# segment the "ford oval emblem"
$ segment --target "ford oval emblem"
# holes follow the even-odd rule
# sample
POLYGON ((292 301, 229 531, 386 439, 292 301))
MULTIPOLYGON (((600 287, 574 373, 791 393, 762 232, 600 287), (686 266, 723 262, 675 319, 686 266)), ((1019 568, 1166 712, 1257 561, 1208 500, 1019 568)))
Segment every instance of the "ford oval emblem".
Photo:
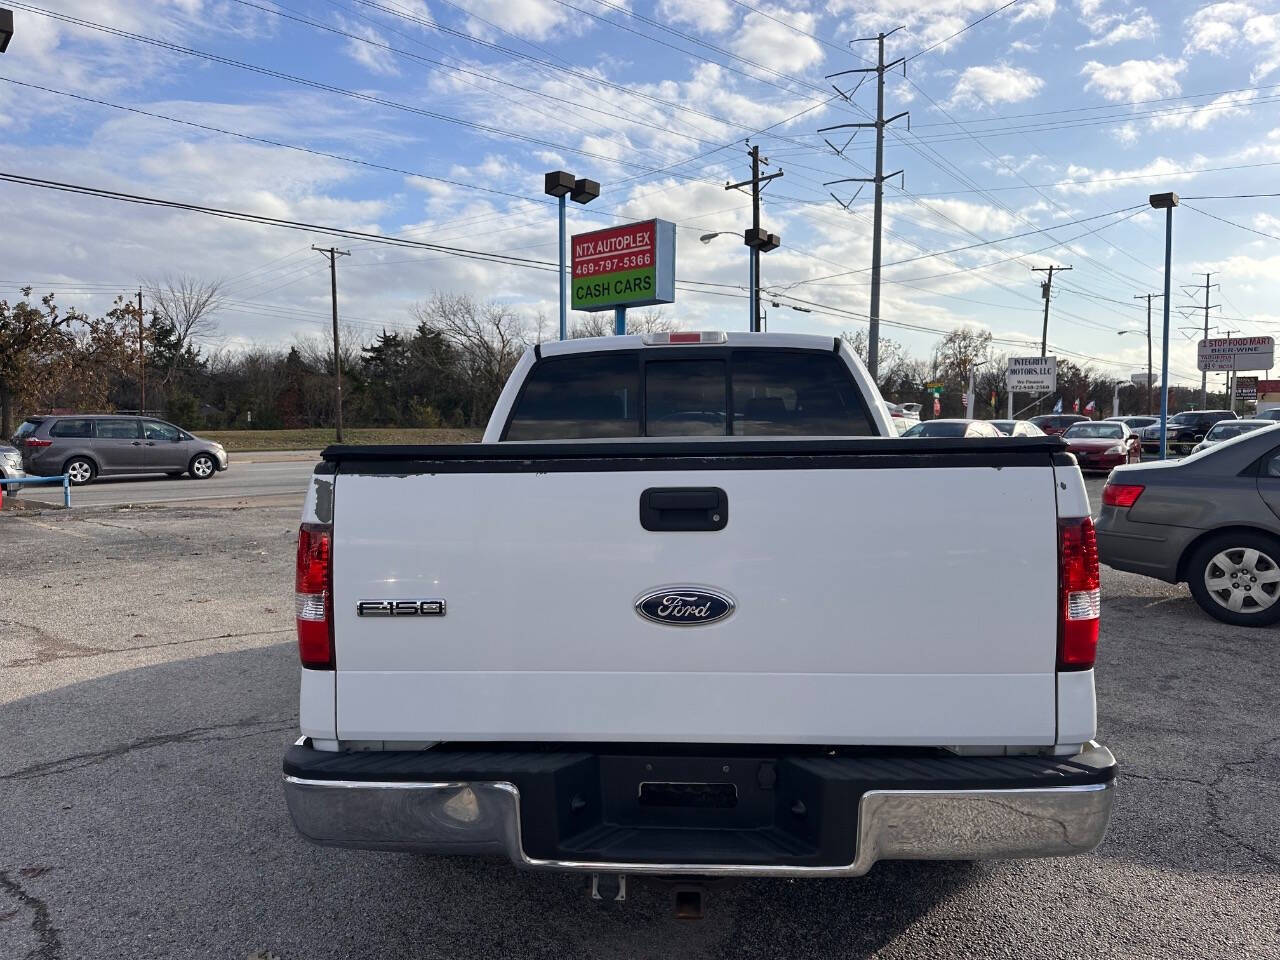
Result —
POLYGON ((649 592, 636 602, 635 607, 640 616, 655 623, 678 626, 697 626, 715 623, 728 617, 735 609, 734 601, 725 595, 703 588, 671 587, 649 592))

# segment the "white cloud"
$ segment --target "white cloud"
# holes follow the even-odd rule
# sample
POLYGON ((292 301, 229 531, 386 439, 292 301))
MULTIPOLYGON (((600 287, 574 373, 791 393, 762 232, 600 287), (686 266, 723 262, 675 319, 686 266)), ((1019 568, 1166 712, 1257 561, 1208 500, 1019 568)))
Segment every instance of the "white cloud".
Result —
POLYGON ((1088 16, 1082 16, 1082 21, 1092 36, 1091 40, 1078 46, 1077 50, 1111 46, 1128 41, 1140 40, 1149 42, 1155 39, 1159 32, 1159 26, 1157 22, 1144 7, 1136 7, 1128 14, 1115 13, 1098 16, 1096 3, 1088 16))
POLYGON ((810 12, 782 7, 760 6, 759 11, 749 13, 736 33, 730 46, 739 56, 766 64, 771 68, 786 73, 799 73, 824 60, 823 48, 815 38, 801 34, 814 34, 818 18, 810 12), (790 29, 785 23, 797 29, 790 29))
MULTIPOLYGON (((829 14, 843 18, 851 17, 855 29, 862 35, 904 26, 906 31, 894 37, 905 51, 938 43, 980 17, 993 12, 992 0, 838 0, 828 0, 826 9, 829 14)), ((998 15, 982 25, 997 30, 999 23, 1018 24, 1034 21, 1049 21, 1056 9, 1056 0, 1023 0, 1008 11, 998 15)), ((979 31, 966 31, 938 49, 944 52, 974 38, 979 31)))
POLYGON ((1251 82, 1258 82, 1280 69, 1280 14, 1262 12, 1261 8, 1252 4, 1240 2, 1225 2, 1211 4, 1199 10, 1187 19, 1185 52, 1189 54, 1203 52, 1221 56, 1225 56, 1241 49, 1249 49, 1256 57, 1250 75, 1251 82))
POLYGON ((565 31, 580 32, 592 21, 550 0, 456 0, 457 6, 472 14, 468 24, 469 31, 476 35, 491 33, 486 22, 518 36, 541 41, 565 31))
POLYGON ((1192 109, 1179 109, 1175 111, 1156 115, 1151 118, 1150 124, 1153 129, 1186 129, 1198 131, 1206 128, 1216 120, 1237 116, 1245 115, 1248 111, 1241 106, 1257 98, 1261 93, 1256 90, 1246 90, 1220 95, 1205 105, 1192 109))
POLYGON ((1134 144, 1138 140, 1140 135, 1136 124, 1130 121, 1113 128, 1111 132, 1114 139, 1123 145, 1128 146, 1134 144))
POLYGON ((1159 178, 1162 183, 1185 182, 1198 175, 1181 171, 1207 166, 1211 163, 1206 157, 1197 155, 1187 160, 1177 161, 1164 157, 1159 157, 1140 167, 1125 169, 1102 168, 1098 169, 1070 163, 1065 171, 1066 179, 1077 181, 1093 181, 1085 183, 1060 183, 1055 188, 1058 192, 1066 194, 1096 195, 1118 189, 1135 190, 1134 183, 1147 178, 1159 178))
POLYGON ((377 30, 366 24, 350 21, 340 15, 338 20, 344 30, 361 38, 365 41, 354 39, 345 40, 344 50, 351 59, 373 73, 382 76, 398 76, 400 71, 396 61, 396 55, 386 48, 387 40, 377 30))
POLYGON ((658 0, 657 11, 660 17, 670 22, 687 24, 707 33, 717 34, 726 31, 733 23, 734 9, 728 0, 658 0))
POLYGON ((990 105, 1003 102, 1021 102, 1032 98, 1038 94, 1044 86, 1044 80, 1025 69, 1005 64, 975 66, 964 69, 957 79, 948 102, 953 105, 990 105))
POLYGON ((1240 26, 1257 12, 1250 4, 1238 2, 1211 3, 1197 11, 1186 20, 1186 53, 1207 52, 1221 55, 1234 47, 1241 39, 1240 26))
POLYGON ((1182 90, 1176 76, 1186 69, 1185 60, 1169 60, 1162 57, 1154 60, 1129 60, 1113 65, 1105 65, 1097 61, 1087 61, 1080 73, 1087 77, 1085 89, 1097 91, 1107 100, 1114 102, 1137 101, 1175 95, 1182 90))

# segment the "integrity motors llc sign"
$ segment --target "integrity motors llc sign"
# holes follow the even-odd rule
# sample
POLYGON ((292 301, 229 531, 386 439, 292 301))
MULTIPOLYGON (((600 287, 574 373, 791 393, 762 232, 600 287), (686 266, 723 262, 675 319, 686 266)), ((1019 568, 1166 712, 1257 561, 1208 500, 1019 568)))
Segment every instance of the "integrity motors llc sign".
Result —
POLYGON ((572 236, 572 309, 590 311, 624 307, 637 307, 674 302, 675 224, 662 220, 650 220, 572 236))

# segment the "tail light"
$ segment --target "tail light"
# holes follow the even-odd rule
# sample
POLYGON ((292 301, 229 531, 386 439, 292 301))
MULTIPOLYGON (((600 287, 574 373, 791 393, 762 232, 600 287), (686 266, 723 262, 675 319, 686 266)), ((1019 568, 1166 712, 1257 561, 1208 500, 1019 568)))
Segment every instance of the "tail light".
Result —
POLYGON ((1135 484, 1121 484, 1109 482, 1104 486, 1102 497, 1104 505, 1126 508, 1132 507, 1145 489, 1145 485, 1135 484))
POLYGON ((34 437, 28 437, 25 441, 25 445, 29 448, 41 448, 50 447, 52 444, 52 440, 38 439, 34 437))
POLYGON ((1058 655, 1058 670, 1086 670, 1094 667, 1099 631, 1100 603, 1100 574, 1095 530, 1091 517, 1059 519, 1059 603, 1060 609, 1058 655))
POLYGON ((332 529, 330 524, 303 523, 299 531, 295 580, 296 622, 299 656, 303 667, 314 669, 334 669, 332 595, 332 529))

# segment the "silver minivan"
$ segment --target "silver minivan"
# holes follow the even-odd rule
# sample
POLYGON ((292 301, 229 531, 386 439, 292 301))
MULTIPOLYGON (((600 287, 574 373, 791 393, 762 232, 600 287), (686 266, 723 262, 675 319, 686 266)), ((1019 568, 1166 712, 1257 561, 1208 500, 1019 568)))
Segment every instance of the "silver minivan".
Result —
POLYGON ((186 474, 197 479, 207 479, 228 467, 228 456, 221 444, 202 439, 174 425, 154 418, 111 414, 89 415, 65 415, 31 416, 20 425, 11 442, 21 451, 23 469, 31 475, 56 476, 66 474, 74 485, 85 485, 99 476, 153 473, 164 473, 174 478, 186 474))

